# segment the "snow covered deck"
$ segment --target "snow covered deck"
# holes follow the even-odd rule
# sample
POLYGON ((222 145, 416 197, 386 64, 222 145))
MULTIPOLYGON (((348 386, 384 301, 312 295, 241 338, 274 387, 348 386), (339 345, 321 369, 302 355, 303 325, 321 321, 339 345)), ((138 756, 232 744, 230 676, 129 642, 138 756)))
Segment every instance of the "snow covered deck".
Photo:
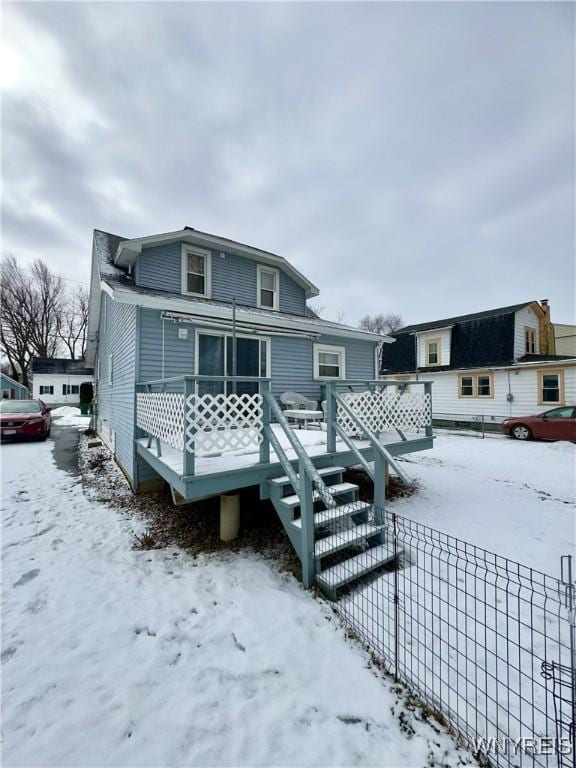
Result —
MULTIPOLYGON (((252 447, 245 447, 237 450, 219 451, 210 451, 197 446, 195 468, 195 475, 210 475, 238 470, 255 466, 260 463, 259 445, 255 442, 252 447)), ((179 476, 183 476, 183 452, 161 442, 159 455, 156 440, 147 448, 148 438, 137 439, 139 453, 145 458, 147 454, 164 464, 179 476)), ((327 454, 327 435, 325 430, 317 429, 303 429, 296 432, 299 439, 309 456, 313 459, 327 454)), ((424 435, 415 433, 405 434, 407 441, 402 441, 396 432, 381 433, 381 443, 387 447, 394 446, 407 449, 413 440, 420 440, 424 435)), ((297 457, 282 429, 277 425, 272 425, 273 430, 290 460, 295 462, 297 457)), ((336 439, 336 453, 348 454, 350 450, 342 440, 336 439)), ((370 450, 370 443, 365 440, 354 440, 355 445, 363 452, 370 450)), ((280 461, 271 447, 270 452, 270 465, 279 465, 280 461)))

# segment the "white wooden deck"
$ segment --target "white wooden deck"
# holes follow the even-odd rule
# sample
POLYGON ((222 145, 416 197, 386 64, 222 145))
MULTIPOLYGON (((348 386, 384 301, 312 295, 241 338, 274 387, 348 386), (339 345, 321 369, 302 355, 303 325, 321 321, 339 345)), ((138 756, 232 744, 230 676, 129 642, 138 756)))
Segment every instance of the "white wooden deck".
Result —
MULTIPOLYGON (((218 453, 202 451, 201 440, 196 450, 195 475, 208 475, 236 470, 250 467, 259 463, 259 446, 255 443, 250 447, 218 453)), ((146 448, 149 438, 141 438, 137 442, 156 458, 157 458, 180 476, 182 475, 182 451, 177 450, 161 442, 161 454, 158 458, 156 439, 152 440, 151 448, 146 448)), ((296 434, 309 456, 313 457, 327 453, 326 438, 326 431, 319 429, 297 429, 296 434)), ((277 425, 272 425, 277 437, 290 460, 297 459, 296 454, 290 445, 282 428, 277 425)), ((396 432, 381 433, 380 438, 383 444, 399 442, 400 438, 396 432)), ((337 440, 336 448, 337 452, 349 452, 348 448, 344 442, 337 440)), ((360 448, 369 448, 371 444, 367 441, 355 440, 356 445, 360 448)), ((270 453, 270 464, 278 463, 279 460, 271 446, 270 453)), ((408 439, 422 437, 422 434, 406 433, 408 439)))

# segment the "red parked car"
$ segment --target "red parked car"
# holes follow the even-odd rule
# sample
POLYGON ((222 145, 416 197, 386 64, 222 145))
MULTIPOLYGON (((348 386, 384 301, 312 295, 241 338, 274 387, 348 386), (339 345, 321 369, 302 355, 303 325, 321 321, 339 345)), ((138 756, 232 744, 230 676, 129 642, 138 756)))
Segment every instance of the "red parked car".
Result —
POLYGON ((566 406, 555 408, 537 415, 507 419, 502 422, 502 431, 518 440, 540 439, 576 441, 576 406, 566 406))
POLYGON ((50 411, 41 400, 0 400, 0 439, 33 438, 44 440, 50 435, 51 423, 50 411))

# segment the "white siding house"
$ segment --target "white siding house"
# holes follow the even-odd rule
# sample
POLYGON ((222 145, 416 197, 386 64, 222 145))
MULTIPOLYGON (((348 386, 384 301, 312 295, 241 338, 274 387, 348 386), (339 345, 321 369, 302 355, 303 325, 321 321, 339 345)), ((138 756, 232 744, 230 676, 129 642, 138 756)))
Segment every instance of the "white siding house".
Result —
POLYGON ((39 398, 48 405, 54 406, 69 405, 78 406, 80 399, 80 387, 85 381, 93 385, 94 380, 93 369, 88 367, 83 360, 74 360, 55 358, 34 358, 31 365, 32 377, 32 388, 33 398, 39 398))
POLYGON ((397 343, 384 347, 381 374, 382 378, 405 384, 411 381, 433 381, 433 415, 437 420, 456 421, 474 421, 479 420, 499 422, 509 417, 536 414, 560 405, 576 405, 576 357, 556 354, 553 329, 550 320, 548 301, 527 303, 407 327, 394 334, 397 343))

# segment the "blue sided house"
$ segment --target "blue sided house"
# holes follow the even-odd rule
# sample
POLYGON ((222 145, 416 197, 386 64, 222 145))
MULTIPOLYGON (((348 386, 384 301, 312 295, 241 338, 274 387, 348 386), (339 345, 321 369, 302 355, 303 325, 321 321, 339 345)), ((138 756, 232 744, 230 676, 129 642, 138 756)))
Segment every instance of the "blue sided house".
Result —
POLYGON ((0 390, 2 399, 31 399, 30 390, 25 386, 19 382, 3 373, 0 373, 0 390))
POLYGON ((404 478, 395 456, 432 447, 431 385, 422 381, 406 385, 378 380, 379 347, 395 340, 319 318, 306 303, 320 291, 285 258, 257 248, 187 227, 178 231, 131 239, 98 230, 94 231, 86 364, 95 368, 98 433, 111 450, 134 490, 145 491, 167 483, 175 503, 186 503, 213 495, 223 496, 223 508, 240 488, 258 486, 261 497, 271 500, 300 559, 305 586, 317 584, 334 598, 337 590, 390 561, 381 523, 385 505, 385 479, 389 465, 404 478), (346 467, 362 465, 374 481, 374 503, 358 501, 356 485, 342 481, 346 467))

